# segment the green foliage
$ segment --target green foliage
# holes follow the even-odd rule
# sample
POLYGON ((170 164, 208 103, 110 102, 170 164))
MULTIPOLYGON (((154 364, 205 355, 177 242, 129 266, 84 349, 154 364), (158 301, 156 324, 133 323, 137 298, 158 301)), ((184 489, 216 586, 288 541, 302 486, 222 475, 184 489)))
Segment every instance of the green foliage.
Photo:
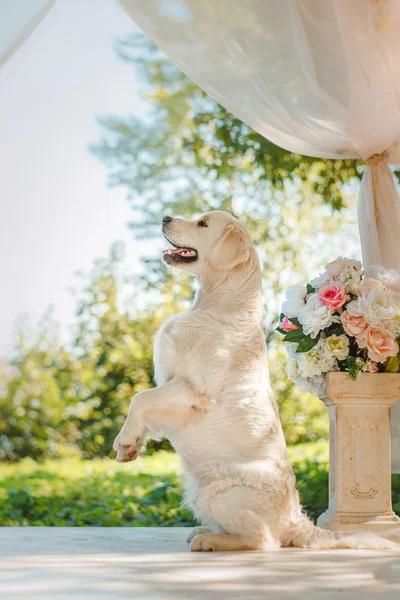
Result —
POLYGON ((193 524, 193 519, 190 512, 180 507, 181 486, 179 481, 177 457, 173 454, 159 452, 157 458, 145 457, 125 468, 111 460, 95 461, 82 461, 71 459, 48 461, 40 465, 26 458, 17 465, 0 467, 0 526, 22 525, 49 526, 181 526, 193 524))
POLYGON ((400 371, 399 359, 399 355, 397 355, 393 357, 389 357, 385 363, 384 368, 384 372, 396 373, 400 371))
POLYGON ((357 359, 357 357, 353 356, 348 356, 346 360, 346 370, 348 373, 348 378, 353 381, 355 381, 359 379, 361 375, 362 371, 361 367, 357 359))
POLYGON ((19 339, 15 359, 10 363, 0 363, 0 458, 14 460, 28 455, 33 459, 56 453, 59 445, 74 443, 76 432, 74 424, 65 418, 72 401, 72 390, 78 377, 75 364, 63 347, 56 343, 51 320, 45 319, 34 343, 30 345, 22 334, 19 339))
MULTIPOLYGON (((173 453, 159 452, 155 457, 142 457, 137 461, 128 465, 120 465, 108 459, 93 461, 84 461, 66 459, 39 464, 26 458, 17 465, 0 465, 0 526, 30 525, 51 526, 187 526, 195 524, 192 514, 180 505, 182 489, 177 456, 173 453)), ((314 520, 326 509, 328 501, 328 480, 327 447, 325 443, 300 445, 288 450, 294 467, 302 503, 308 513, 314 520)), ((395 511, 400 512, 400 475, 393 477, 393 502, 395 511)))
POLYGON ((315 291, 314 287, 309 283, 308 282, 306 286, 307 294, 314 293, 315 291))

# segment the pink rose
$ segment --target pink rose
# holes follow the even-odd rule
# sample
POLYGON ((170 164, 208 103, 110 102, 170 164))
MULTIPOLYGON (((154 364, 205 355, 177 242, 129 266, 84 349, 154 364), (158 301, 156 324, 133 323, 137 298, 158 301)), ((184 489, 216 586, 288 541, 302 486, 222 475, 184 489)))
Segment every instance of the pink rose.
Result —
POLYGON ((395 356, 399 353, 399 346, 393 334, 389 331, 380 327, 369 327, 357 340, 360 347, 367 347, 368 351, 368 355, 371 360, 377 362, 384 362, 388 357, 395 356))
POLYGON ((363 316, 354 316, 346 310, 340 315, 341 321, 344 329, 347 334, 351 336, 360 336, 367 330, 368 326, 363 316))
POLYGON ((358 294, 364 297, 368 296, 369 292, 373 289, 377 288, 382 287, 379 281, 375 279, 371 278, 366 278, 364 279, 363 279, 358 288, 358 294))
POLYGON ((347 299, 346 292, 344 286, 340 284, 336 283, 330 283, 332 284, 325 285, 320 288, 317 293, 322 303, 332 308, 337 309, 343 306, 347 299))
POLYGON ((285 331, 288 332, 293 330, 300 329, 301 328, 297 325, 291 322, 287 316, 284 316, 284 317, 280 323, 279 326, 281 328, 285 331))
POLYGON ((376 362, 369 360, 367 364, 367 371, 370 373, 375 373, 379 371, 378 366, 376 362))

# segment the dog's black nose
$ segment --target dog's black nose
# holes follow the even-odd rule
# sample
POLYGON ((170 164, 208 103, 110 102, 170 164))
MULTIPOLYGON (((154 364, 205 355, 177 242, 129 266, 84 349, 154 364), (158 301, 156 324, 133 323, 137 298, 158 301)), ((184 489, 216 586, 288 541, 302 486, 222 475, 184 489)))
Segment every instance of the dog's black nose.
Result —
POLYGON ((171 221, 172 221, 172 217, 170 216, 164 216, 163 219, 163 224, 168 223, 171 221))

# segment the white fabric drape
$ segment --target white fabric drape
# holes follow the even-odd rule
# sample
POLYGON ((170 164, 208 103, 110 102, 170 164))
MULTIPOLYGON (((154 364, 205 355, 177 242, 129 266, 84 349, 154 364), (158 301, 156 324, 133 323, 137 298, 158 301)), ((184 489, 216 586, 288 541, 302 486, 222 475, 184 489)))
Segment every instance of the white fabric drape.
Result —
MULTIPOLYGON (((360 188, 358 206, 359 224, 364 268, 379 264, 400 270, 400 201, 389 165, 400 163, 400 0, 119 0, 122 7, 172 60, 205 91, 252 128, 279 146, 291 151, 315 157, 368 159, 374 155, 384 153, 367 166, 360 188)), ((400 403, 392 411, 393 471, 400 472, 400 403)))
MULTIPOLYGON (((400 71, 398 64, 400 57, 400 0, 153 0, 120 0, 121 6, 190 78, 248 125, 276 144, 291 151, 311 156, 335 158, 360 157, 364 159, 387 150, 385 162, 400 163, 400 71)), ((391 172, 383 161, 377 166, 377 208, 373 205, 370 166, 366 170, 360 192, 359 207, 359 221, 364 265, 380 264, 400 270, 400 256, 398 241, 400 230, 400 203, 391 172)))
POLYGON ((0 5, 0 67, 7 61, 18 48, 22 45, 52 7, 56 0, 1 0, 0 5))

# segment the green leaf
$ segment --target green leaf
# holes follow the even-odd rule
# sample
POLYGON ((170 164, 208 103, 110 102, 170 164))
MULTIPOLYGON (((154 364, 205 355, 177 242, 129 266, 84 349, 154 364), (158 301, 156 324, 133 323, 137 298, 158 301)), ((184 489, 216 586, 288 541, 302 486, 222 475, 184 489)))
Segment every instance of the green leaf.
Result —
POLYGON ((297 329, 295 330, 289 331, 285 336, 283 340, 285 342, 300 342, 305 336, 305 335, 302 329, 297 329))
POLYGON ((282 321, 283 320, 285 316, 283 312, 281 312, 280 315, 280 321, 282 321))
POLYGON ((294 324, 300 327, 302 327, 301 323, 299 322, 298 318, 288 318, 289 321, 294 324))
POLYGON ((299 344, 297 350, 296 348, 296 353, 300 353, 307 352, 313 348, 318 342, 320 338, 319 334, 315 339, 314 339, 309 336, 304 337, 304 338, 299 344))
POLYGON ((390 373, 395 373, 399 372, 399 356, 397 355, 389 358, 385 364, 385 366, 384 371, 390 373))
POLYGON ((282 334, 285 335, 286 335, 287 332, 281 328, 279 327, 277 327, 276 330, 277 331, 282 334))
POLYGON ((312 284, 307 283, 307 287, 306 285, 307 290, 307 294, 309 294, 315 292, 315 288, 312 286, 310 285, 312 284))

